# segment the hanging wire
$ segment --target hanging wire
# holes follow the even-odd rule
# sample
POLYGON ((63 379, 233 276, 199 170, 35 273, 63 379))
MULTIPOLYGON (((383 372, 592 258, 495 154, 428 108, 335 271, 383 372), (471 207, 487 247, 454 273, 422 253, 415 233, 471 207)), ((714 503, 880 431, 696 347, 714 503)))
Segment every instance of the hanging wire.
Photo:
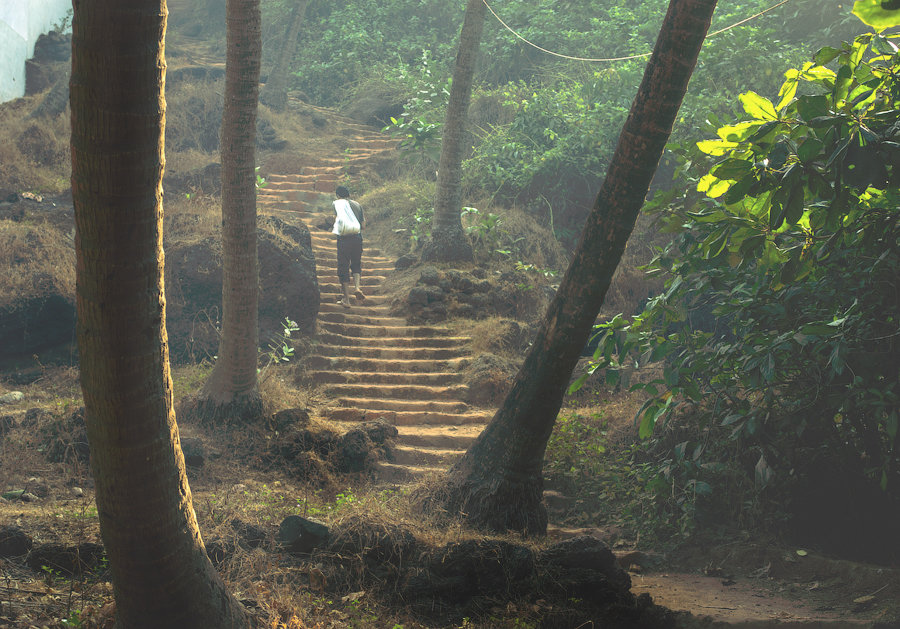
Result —
MULTIPOLYGON (((513 29, 496 13, 487 0, 482 0, 487 8, 504 28, 505 28, 517 38, 526 44, 544 53, 557 57, 569 60, 588 62, 612 62, 630 60, 649 57, 652 53, 646 53, 627 56, 608 58, 589 58, 577 57, 555 52, 541 47, 525 38, 513 29)), ((761 16, 789 2, 791 0, 782 0, 782 1, 749 17, 723 28, 708 34, 707 38, 717 35, 737 27, 761 16)))

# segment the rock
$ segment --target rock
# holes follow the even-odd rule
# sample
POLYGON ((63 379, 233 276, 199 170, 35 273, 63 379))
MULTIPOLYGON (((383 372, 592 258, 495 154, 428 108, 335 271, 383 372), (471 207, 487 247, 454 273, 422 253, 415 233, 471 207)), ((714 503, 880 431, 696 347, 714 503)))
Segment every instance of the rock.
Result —
POLYGON ((80 575, 97 567, 104 553, 102 545, 94 543, 87 542, 72 546, 56 543, 44 544, 34 547, 29 553, 25 563, 36 572, 42 572, 49 568, 68 577, 80 575))
POLYGON ((24 400, 24 394, 19 391, 13 391, 0 396, 0 404, 12 404, 24 400))
POLYGON ((268 537, 267 531, 261 527, 253 524, 243 522, 235 518, 231 523, 232 528, 237 535, 239 545, 246 549, 258 548, 264 545, 268 537))
POLYGON ((29 492, 23 492, 20 498, 23 502, 31 503, 39 501, 39 497, 34 494, 29 492))
POLYGON ((337 468, 342 472, 356 473, 364 471, 371 466, 376 458, 373 454, 374 444, 365 431, 358 428, 353 428, 345 433, 341 438, 337 454, 337 468))
POLYGON ((401 271, 409 268, 415 265, 418 261, 418 257, 414 254, 404 254, 397 259, 394 266, 396 270, 401 271))
POLYGON ((300 428, 308 426, 310 421, 310 414, 308 409, 304 408, 291 408, 279 411, 273 415, 270 421, 270 429, 276 432, 282 433, 293 427, 300 428))
POLYGON ((364 431, 372 442, 379 445, 383 445, 392 440, 398 437, 399 433, 398 429, 394 426, 383 420, 379 419, 363 423, 358 426, 359 429, 364 431))
POLYGON ((609 547, 601 540, 588 536, 580 536, 558 542, 538 554, 538 563, 554 572, 564 573, 570 581, 569 585, 575 592, 587 588, 599 578, 608 582, 618 588, 629 589, 631 584, 629 576, 619 566, 615 556, 609 547))
POLYGON ((36 477, 28 478, 25 488, 26 493, 29 493, 39 498, 45 498, 49 496, 50 492, 50 487, 42 478, 36 477))
POLYGON ((200 438, 192 437, 181 437, 181 448, 185 459, 185 463, 188 467, 201 468, 205 464, 206 456, 205 446, 200 438))
POLYGON ((534 555, 528 548, 503 541, 487 539, 474 539, 458 543, 451 543, 430 553, 426 560, 426 571, 417 573, 411 573, 400 587, 400 593, 404 600, 429 605, 438 599, 457 604, 464 604, 474 597, 508 597, 522 591, 529 586, 534 570, 534 555))
POLYGON ((436 302, 443 302, 448 298, 444 290, 438 286, 427 286, 424 288, 427 299, 427 303, 432 304, 436 302))
POLYGON ((440 282, 441 278, 439 271, 435 267, 425 266, 421 271, 419 283, 432 286, 436 286, 440 282))
POLYGON ((420 305, 425 306, 428 302, 428 294, 426 291, 425 287, 419 286, 415 286, 410 289, 407 299, 410 305, 420 305))
POLYGON ((307 554, 316 548, 322 547, 327 543, 329 536, 329 528, 321 522, 295 515, 286 517, 280 524, 277 539, 280 545, 289 553, 302 554, 307 554))
POLYGON ((71 55, 71 35, 66 35, 54 30, 45 34, 41 34, 35 42, 33 57, 32 57, 35 62, 43 64, 69 62, 71 55))
POLYGON ((20 557, 27 554, 33 547, 33 539, 28 535, 18 526, 0 526, 0 558, 20 557))
POLYGON ((71 488, 70 491, 73 497, 78 498, 83 498, 84 496, 84 490, 81 488, 76 486, 71 488))

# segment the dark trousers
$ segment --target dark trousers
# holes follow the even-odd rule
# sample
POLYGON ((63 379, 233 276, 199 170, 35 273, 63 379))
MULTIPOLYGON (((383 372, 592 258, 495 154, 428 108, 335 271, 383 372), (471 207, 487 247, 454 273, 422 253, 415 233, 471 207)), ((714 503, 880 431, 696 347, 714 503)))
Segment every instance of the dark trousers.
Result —
POLYGON ((354 234, 350 235, 337 237, 337 270, 339 281, 343 284, 350 282, 350 273, 361 273, 362 238, 361 234, 354 234))

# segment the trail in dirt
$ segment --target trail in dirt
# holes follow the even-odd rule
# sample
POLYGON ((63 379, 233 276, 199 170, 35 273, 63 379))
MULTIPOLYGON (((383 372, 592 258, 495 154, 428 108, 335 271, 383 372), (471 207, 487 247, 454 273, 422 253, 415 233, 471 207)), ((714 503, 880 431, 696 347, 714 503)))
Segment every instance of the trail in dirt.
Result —
POLYGON ((384 278, 393 271, 393 261, 365 242, 362 260, 362 289, 366 297, 347 308, 337 303, 342 291, 337 277, 335 239, 322 225, 330 215, 334 189, 341 179, 372 157, 395 149, 396 142, 346 118, 321 110, 331 123, 349 130, 347 150, 339 157, 320 157, 316 164, 305 166, 298 173, 271 174, 259 198, 261 211, 293 215, 309 226, 322 302, 317 324, 317 347, 306 363, 313 381, 320 383, 329 403, 321 414, 332 421, 353 423, 381 418, 396 426, 399 432, 395 462, 381 464, 382 480, 403 481, 446 468, 452 460, 461 454, 481 431, 490 417, 487 412, 470 408, 461 398, 464 387, 458 368, 467 355, 468 338, 454 336, 448 328, 437 326, 409 326, 403 318, 391 316, 387 296, 381 291, 384 278))

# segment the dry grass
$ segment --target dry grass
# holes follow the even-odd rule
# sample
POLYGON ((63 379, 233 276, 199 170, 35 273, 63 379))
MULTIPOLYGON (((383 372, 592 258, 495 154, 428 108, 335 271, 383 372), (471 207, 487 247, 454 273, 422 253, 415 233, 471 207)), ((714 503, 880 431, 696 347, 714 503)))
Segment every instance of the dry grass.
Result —
POLYGON ((22 193, 28 191, 44 194, 58 194, 68 188, 70 175, 69 128, 69 119, 66 114, 53 119, 29 119, 28 116, 40 101, 42 94, 16 100, 0 108, 0 188, 22 193))
POLYGON ((69 235, 64 235, 48 223, 31 224, 0 220, 0 308, 8 308, 28 297, 38 298, 56 293, 70 296, 74 302, 75 290, 75 258, 73 244, 69 235))

